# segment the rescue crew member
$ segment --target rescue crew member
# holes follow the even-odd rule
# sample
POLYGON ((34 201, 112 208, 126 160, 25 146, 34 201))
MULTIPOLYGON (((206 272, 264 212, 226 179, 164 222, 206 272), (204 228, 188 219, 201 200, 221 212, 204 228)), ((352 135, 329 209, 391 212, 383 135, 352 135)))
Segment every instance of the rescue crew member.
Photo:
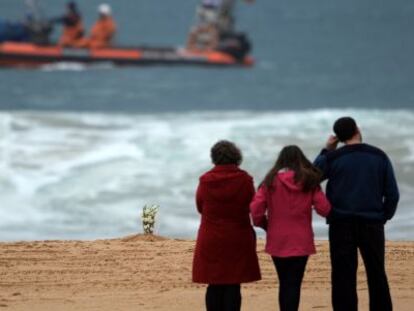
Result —
POLYGON ((216 23, 218 19, 218 15, 222 0, 202 0, 201 4, 197 9, 196 16, 197 14, 197 24, 204 24, 208 22, 216 23))
POLYGON ((59 40, 59 45, 65 47, 75 47, 82 38, 84 34, 84 29, 81 15, 79 12, 78 7, 75 1, 69 1, 66 8, 67 11, 65 15, 59 18, 52 20, 53 22, 58 23, 62 23, 64 27, 62 34, 59 40))
MULTIPOLYGON (((219 50, 227 53, 238 59, 242 60, 246 54, 250 51, 250 44, 244 34, 237 33, 234 28, 234 20, 233 13, 236 0, 203 0, 197 11, 198 20, 197 25, 192 28, 189 34, 187 42, 187 49, 194 51, 204 51, 219 50)), ((256 0, 243 0, 249 4, 256 0)))
MULTIPOLYGON (((236 0, 202 0, 201 5, 197 9, 197 16, 198 24, 203 24, 207 22, 215 23, 220 35, 225 34, 234 33, 234 23, 235 19, 234 16, 234 12, 236 0)), ((256 0, 243 0, 248 3, 252 3, 256 0)))
MULTIPOLYGON (((236 0, 221 0, 221 4, 219 8, 217 25, 219 29, 220 34, 231 34, 235 32, 234 26, 235 22, 234 12, 235 8, 236 0)), ((256 0, 244 0, 244 2, 248 3, 252 3, 256 0)))
POLYGON ((190 33, 188 38, 187 45, 187 49, 193 51, 209 51, 214 50, 218 47, 219 41, 219 34, 216 27, 215 23, 209 22, 205 22, 207 23, 200 24, 194 27, 190 33))
POLYGON ((104 48, 110 46, 113 39, 115 35, 117 26, 112 16, 112 11, 111 7, 107 4, 102 4, 98 6, 99 18, 92 28, 89 37, 81 41, 78 46, 87 48, 96 49, 104 48))

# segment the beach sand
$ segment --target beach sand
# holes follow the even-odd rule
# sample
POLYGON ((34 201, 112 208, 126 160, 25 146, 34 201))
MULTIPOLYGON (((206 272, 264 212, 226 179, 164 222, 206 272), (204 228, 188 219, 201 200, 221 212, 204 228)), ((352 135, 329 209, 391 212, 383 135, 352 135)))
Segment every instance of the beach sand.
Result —
MULTIPOLYGON (((191 270, 194 241, 169 239, 138 235, 121 239, 90 241, 55 241, 8 243, 0 243, 0 310, 55 311, 84 310, 176 310, 187 311, 204 310, 205 286, 192 284, 191 279, 191 270)), ((396 311, 413 311, 414 299, 414 242, 388 242, 387 247, 387 269, 396 311)), ((302 298, 300 310, 331 310, 330 301, 330 271, 328 247, 327 242, 317 242, 318 254, 311 257, 303 284, 302 298)), ((264 252, 264 241, 259 241, 258 248, 263 277, 260 282, 243 286, 243 310, 277 310, 277 280, 274 268, 268 256, 264 252)), ((360 310, 368 310, 367 288, 362 264, 358 273, 358 288, 360 300, 360 310)))

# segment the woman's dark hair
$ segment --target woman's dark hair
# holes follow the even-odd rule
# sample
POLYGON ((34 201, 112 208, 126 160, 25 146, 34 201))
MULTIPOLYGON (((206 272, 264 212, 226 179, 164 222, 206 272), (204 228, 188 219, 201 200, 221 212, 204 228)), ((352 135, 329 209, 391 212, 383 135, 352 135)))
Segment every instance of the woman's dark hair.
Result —
POLYGON ((291 146, 287 146, 282 149, 274 166, 270 170, 265 177, 261 184, 266 186, 270 189, 274 188, 273 187, 273 182, 275 177, 281 169, 288 169, 294 171, 295 175, 295 182, 302 185, 302 190, 305 192, 309 192, 315 190, 319 185, 321 181, 322 177, 322 172, 311 163, 306 157, 302 151, 298 146, 292 145, 291 146))
POLYGON ((347 141, 353 137, 358 132, 358 128, 356 123, 354 119, 350 117, 342 117, 337 120, 334 124, 333 129, 335 134, 340 142, 344 142, 347 141))
POLYGON ((242 155, 240 150, 234 143, 225 140, 221 140, 216 143, 211 149, 211 156, 212 162, 216 165, 230 165, 228 164, 240 165, 242 161, 242 155))

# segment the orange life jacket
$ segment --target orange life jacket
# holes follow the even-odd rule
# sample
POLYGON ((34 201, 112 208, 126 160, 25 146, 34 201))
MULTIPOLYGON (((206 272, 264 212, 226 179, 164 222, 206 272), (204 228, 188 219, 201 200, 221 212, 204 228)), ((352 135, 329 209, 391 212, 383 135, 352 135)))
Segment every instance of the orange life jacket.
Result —
POLYGON ((117 26, 115 22, 112 17, 108 16, 109 17, 101 18, 99 19, 92 28, 89 40, 89 46, 92 48, 100 48, 109 46, 115 34, 117 26))
POLYGON ((59 40, 59 45, 64 46, 76 46, 76 43, 82 38, 84 31, 82 20, 81 21, 80 17, 74 25, 65 25, 61 36, 59 40))

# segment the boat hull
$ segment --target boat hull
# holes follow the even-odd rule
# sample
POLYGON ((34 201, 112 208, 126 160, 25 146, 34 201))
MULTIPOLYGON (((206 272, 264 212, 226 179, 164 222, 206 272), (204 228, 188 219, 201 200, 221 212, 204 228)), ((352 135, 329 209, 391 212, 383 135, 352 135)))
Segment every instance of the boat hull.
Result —
POLYGON ((219 51, 199 52, 176 48, 151 48, 147 47, 129 48, 124 48, 120 47, 116 48, 96 49, 80 49, 64 48, 57 46, 39 46, 33 44, 8 42, 0 44, 0 66, 15 67, 36 67, 44 65, 63 62, 88 64, 109 63, 120 66, 171 65, 214 66, 250 66, 254 64, 252 58, 247 57, 240 62, 230 55, 219 51))

